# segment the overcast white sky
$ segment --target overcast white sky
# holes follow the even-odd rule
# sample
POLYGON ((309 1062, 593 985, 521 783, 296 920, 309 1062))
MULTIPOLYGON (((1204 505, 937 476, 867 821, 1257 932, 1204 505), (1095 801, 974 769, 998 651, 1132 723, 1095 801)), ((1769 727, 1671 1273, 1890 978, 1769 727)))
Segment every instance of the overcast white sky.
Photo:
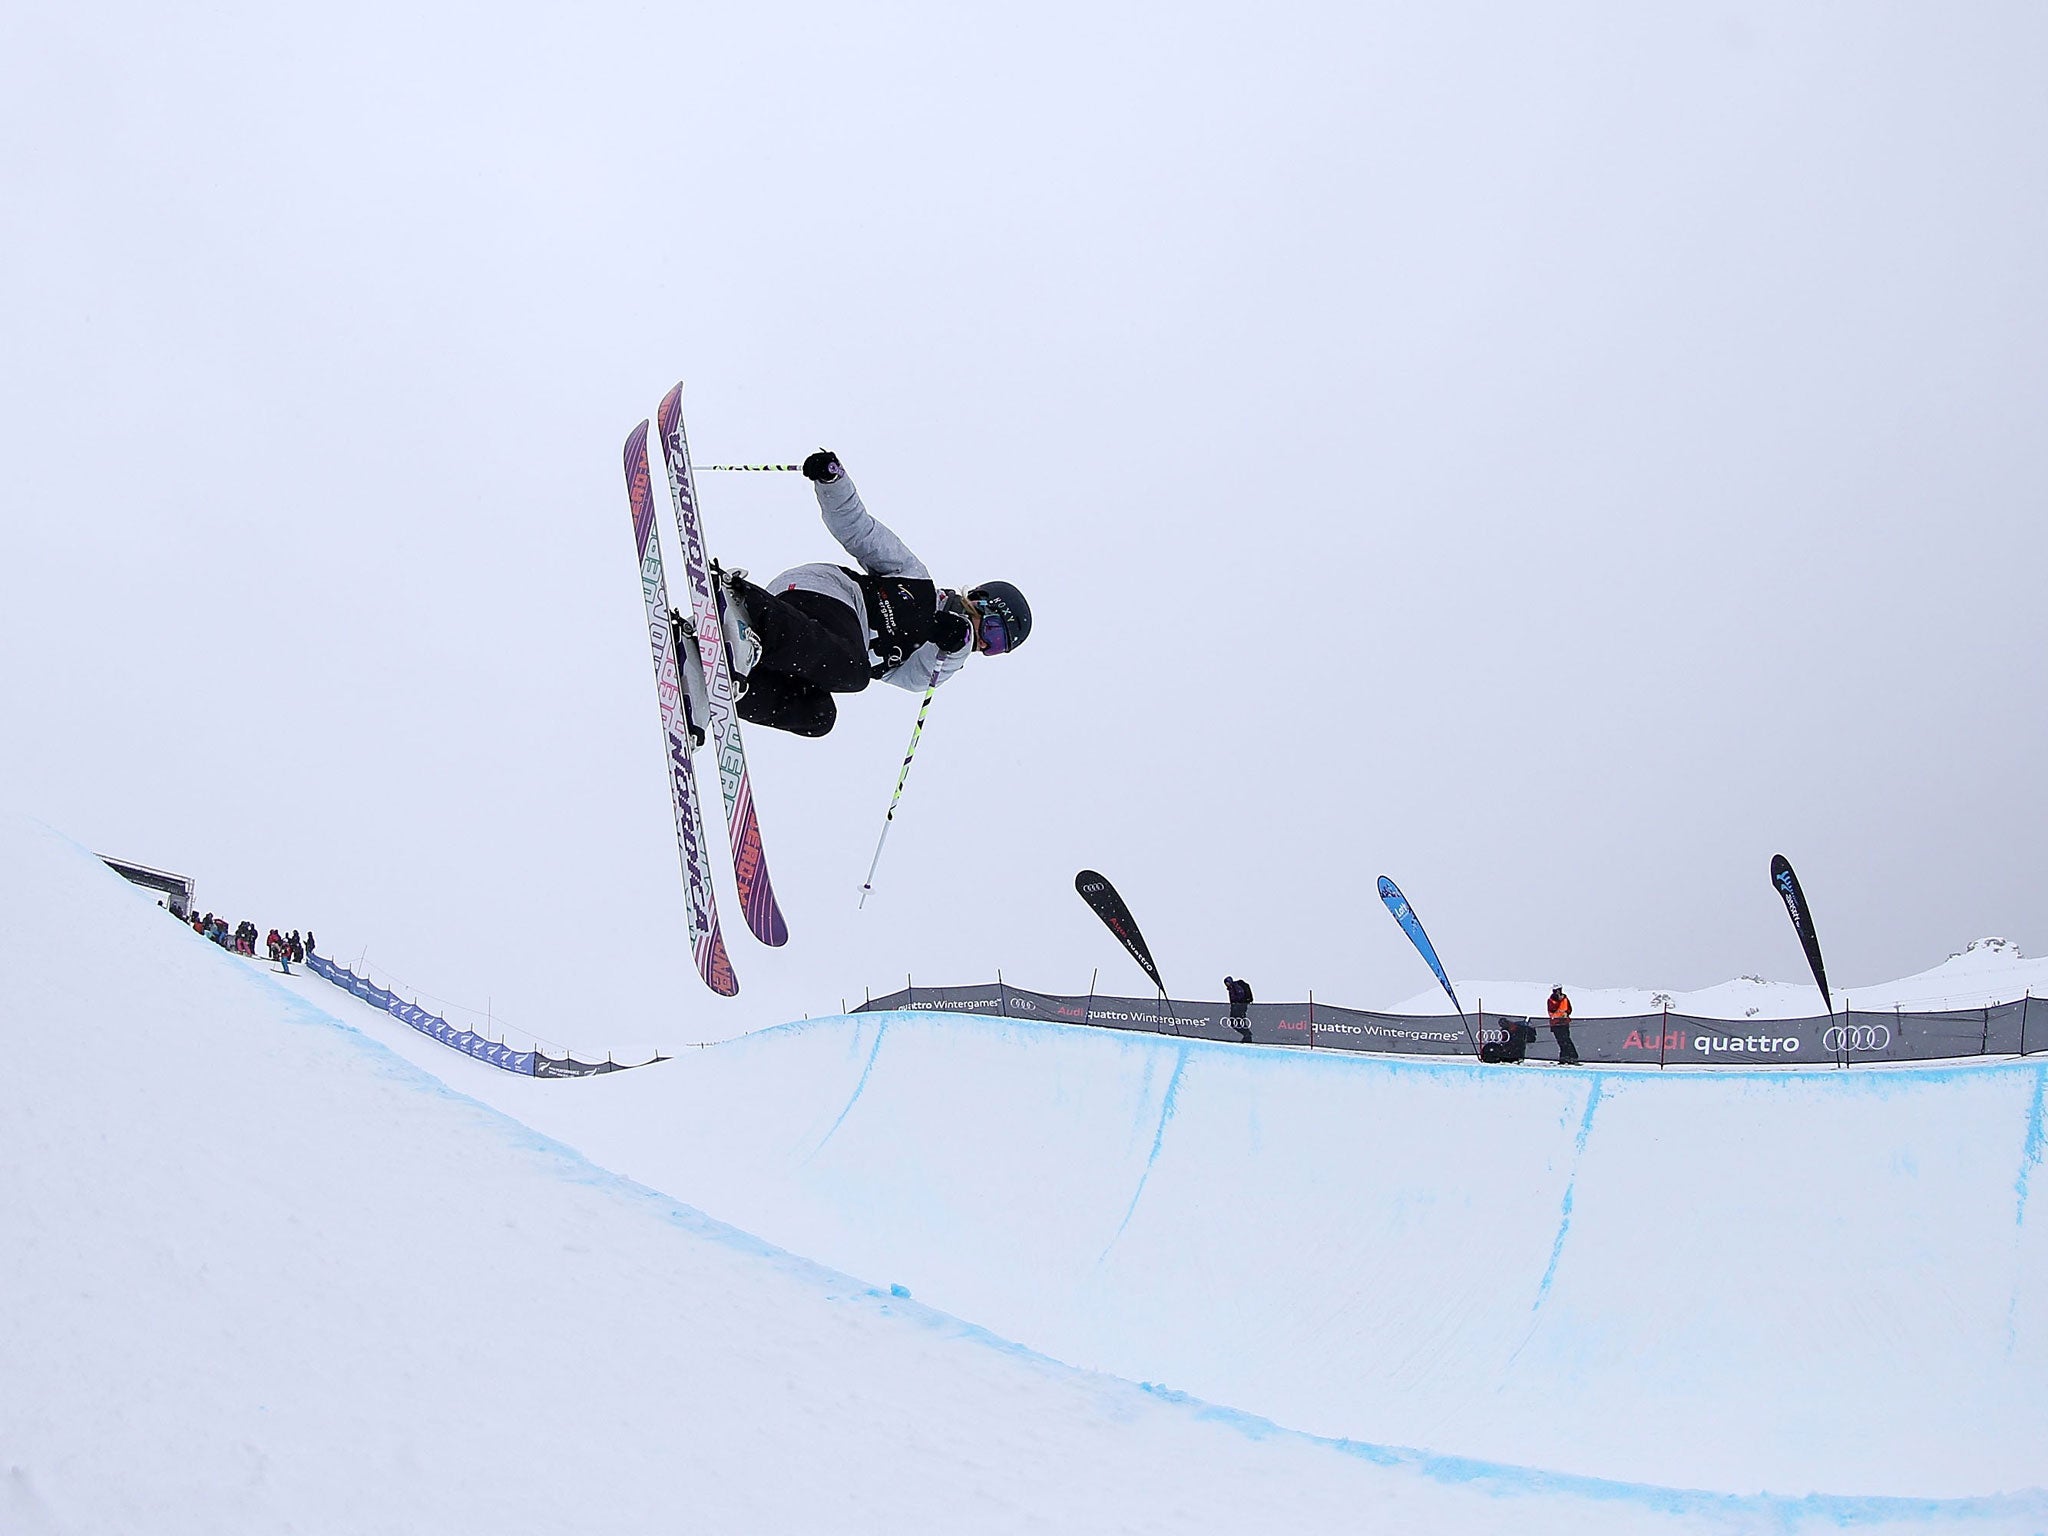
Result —
MULTIPOLYGON (((8 537, 0 574, 0 776, 14 802, 93 846, 198 875, 203 905, 318 932, 327 948, 587 1050, 713 1038, 918 979, 1144 988, 1070 889, 1084 863, 1119 881, 1177 991, 1213 995, 1226 969, 1269 996, 1384 1005, 1429 983, 1371 889, 1383 871, 1404 885, 1455 973, 1681 987, 1804 968, 1765 871, 1778 850, 1800 869, 1838 985, 1904 975, 1989 932, 2048 949, 2041 792, 2044 494, 2048 481, 2048 12, 2033 5, 502 6, 16 6, 0 20, 0 463, 8 537), (699 460, 791 458, 824 443, 942 581, 1016 580, 1038 612, 1031 645, 942 689, 869 907, 854 904, 918 699, 888 688, 854 699, 830 739, 749 736, 768 858, 795 937, 766 952, 724 903, 741 998, 714 1000, 691 968, 619 461, 624 436, 680 376, 699 460)), ((834 552, 797 477, 704 477, 713 546, 756 572, 834 552)))

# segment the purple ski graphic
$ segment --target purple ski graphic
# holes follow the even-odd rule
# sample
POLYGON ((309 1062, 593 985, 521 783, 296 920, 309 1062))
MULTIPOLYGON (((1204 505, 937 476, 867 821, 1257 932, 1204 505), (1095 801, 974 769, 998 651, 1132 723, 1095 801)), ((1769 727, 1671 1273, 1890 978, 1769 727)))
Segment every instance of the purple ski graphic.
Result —
POLYGON ((664 737, 669 762, 669 778, 687 899, 689 933, 697 967, 709 988, 724 996, 736 995, 739 986, 722 939, 704 845, 703 819, 691 761, 692 746, 681 696, 680 672, 654 516, 646 421, 641 422, 625 441, 624 464, 664 737))
POLYGON ((703 531, 681 411, 682 386, 680 382, 662 399, 656 416, 692 602, 697 643, 709 700, 709 710, 738 894, 749 929, 764 945, 779 946, 787 942, 788 930, 772 888, 752 796, 727 649, 703 531))

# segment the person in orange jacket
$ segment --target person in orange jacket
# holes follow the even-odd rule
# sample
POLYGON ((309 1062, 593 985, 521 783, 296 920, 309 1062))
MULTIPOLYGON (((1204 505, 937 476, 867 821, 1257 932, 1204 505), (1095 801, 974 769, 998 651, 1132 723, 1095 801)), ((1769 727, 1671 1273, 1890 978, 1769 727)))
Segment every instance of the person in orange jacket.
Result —
POLYGON ((1549 1025, 1558 1047, 1560 1064, 1575 1065, 1580 1064, 1580 1058, 1570 1034, 1570 1022, 1572 1014, 1572 1004, 1562 985, 1555 985, 1547 1001, 1549 1025))

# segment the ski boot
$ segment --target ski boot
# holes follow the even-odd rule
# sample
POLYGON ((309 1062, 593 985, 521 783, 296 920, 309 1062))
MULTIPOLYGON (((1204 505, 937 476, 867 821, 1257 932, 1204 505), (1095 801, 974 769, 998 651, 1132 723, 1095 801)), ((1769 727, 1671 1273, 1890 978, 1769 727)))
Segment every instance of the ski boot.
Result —
POLYGON ((747 587, 747 572, 742 569, 726 570, 713 561, 711 567, 713 573, 721 623, 725 636, 729 669, 733 680, 735 698, 743 696, 746 690, 746 680, 762 655, 763 646, 757 632, 748 621, 741 590, 747 587))
POLYGON ((686 723, 694 748, 704 745, 709 719, 709 697, 693 622, 678 610, 672 609, 669 616, 673 634, 686 723))

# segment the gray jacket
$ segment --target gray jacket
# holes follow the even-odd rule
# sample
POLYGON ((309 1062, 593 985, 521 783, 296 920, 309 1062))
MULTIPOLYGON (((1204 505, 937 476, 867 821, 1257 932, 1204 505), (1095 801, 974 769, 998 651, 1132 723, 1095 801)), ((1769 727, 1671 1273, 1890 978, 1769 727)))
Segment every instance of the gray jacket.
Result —
MULTIPOLYGON (((824 522, 837 541, 863 570, 874 576, 901 576, 915 580, 932 580, 925 565, 892 530, 868 513, 851 479, 843 473, 837 481, 813 485, 824 522)), ((805 590, 823 594, 847 605, 863 622, 870 645, 877 636, 867 623, 865 600, 859 587, 840 566, 815 562, 782 572, 766 585, 770 591, 805 590)), ((960 669, 972 647, 947 655, 929 641, 880 679, 913 692, 942 683, 960 669)))

